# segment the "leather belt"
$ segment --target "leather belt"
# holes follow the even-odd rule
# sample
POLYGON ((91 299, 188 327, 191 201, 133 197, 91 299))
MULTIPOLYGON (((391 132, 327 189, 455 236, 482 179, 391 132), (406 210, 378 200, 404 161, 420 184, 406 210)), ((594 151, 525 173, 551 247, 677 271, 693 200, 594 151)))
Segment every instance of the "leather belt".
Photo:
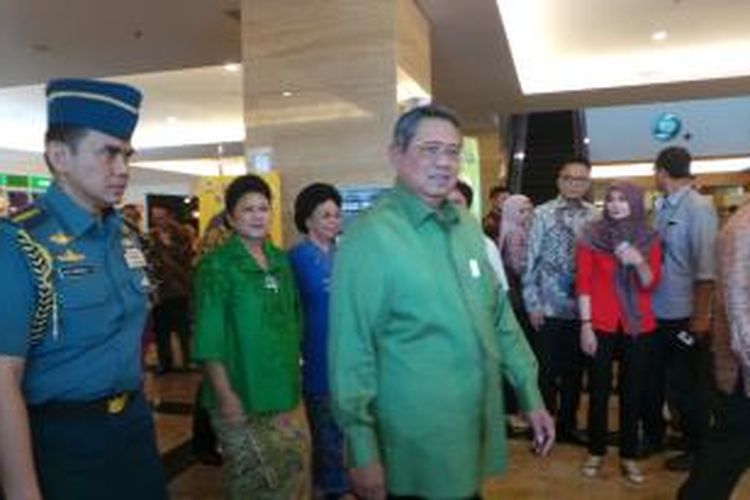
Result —
POLYGON ((37 405, 33 405, 29 406, 29 411, 36 414, 83 414, 102 413, 114 415, 122 413, 133 400, 137 394, 137 391, 122 391, 100 399, 89 401, 52 401, 37 405))

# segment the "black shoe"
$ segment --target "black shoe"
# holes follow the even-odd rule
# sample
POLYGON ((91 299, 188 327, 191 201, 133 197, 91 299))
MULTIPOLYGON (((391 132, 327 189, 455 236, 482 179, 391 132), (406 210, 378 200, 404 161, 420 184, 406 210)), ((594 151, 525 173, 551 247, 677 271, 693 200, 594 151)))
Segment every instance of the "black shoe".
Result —
POLYGON ((582 446, 586 446, 588 443, 588 439, 585 433, 576 429, 571 430, 560 430, 556 437, 556 441, 560 443, 568 443, 577 445, 582 446))
POLYGON ((666 460, 665 465, 665 469, 672 471, 677 471, 682 472, 689 471, 691 467, 693 459, 693 454, 689 452, 684 452, 676 455, 666 460))

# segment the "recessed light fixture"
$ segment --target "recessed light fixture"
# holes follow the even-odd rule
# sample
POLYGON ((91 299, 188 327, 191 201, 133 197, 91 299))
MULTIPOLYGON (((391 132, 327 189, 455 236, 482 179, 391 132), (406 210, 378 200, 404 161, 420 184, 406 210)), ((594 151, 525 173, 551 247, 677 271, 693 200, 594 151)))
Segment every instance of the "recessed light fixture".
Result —
POLYGON ((227 63, 223 65, 223 67, 226 71, 234 73, 234 72, 238 72, 241 68, 241 64, 237 63, 227 63))
POLYGON ((667 31, 663 30, 660 30, 653 33, 652 32, 651 38, 653 41, 660 42, 665 40, 669 37, 667 31))
POLYGON ((282 94, 283 97, 290 97, 294 95, 294 93, 290 91, 283 91, 282 94))

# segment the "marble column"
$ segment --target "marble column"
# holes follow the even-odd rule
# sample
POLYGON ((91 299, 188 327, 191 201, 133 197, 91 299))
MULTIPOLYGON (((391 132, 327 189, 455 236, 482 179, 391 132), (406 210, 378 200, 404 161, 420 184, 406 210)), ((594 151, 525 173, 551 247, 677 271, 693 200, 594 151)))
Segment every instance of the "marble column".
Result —
POLYGON ((390 185, 394 174, 386 159, 392 126, 398 114, 399 80, 409 80, 428 93, 430 87, 429 50, 429 27, 412 0, 242 0, 242 45, 244 76, 244 112, 246 128, 245 148, 248 158, 267 156, 271 168, 280 172, 282 187, 282 216, 286 243, 290 242, 294 234, 292 211, 294 197, 303 186, 314 181, 329 182, 340 186, 359 185, 390 185))

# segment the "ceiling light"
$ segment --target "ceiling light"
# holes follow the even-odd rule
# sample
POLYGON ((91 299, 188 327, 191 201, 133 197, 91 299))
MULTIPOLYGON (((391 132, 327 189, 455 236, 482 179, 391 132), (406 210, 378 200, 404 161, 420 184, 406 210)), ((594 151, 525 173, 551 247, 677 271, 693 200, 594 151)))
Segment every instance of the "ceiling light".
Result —
POLYGON ((519 151, 521 152, 518 152, 513 155, 514 159, 521 161, 523 161, 525 158, 525 154, 523 151, 519 151))
POLYGON ((651 36, 651 40, 658 42, 666 40, 668 38, 668 34, 667 31, 662 30, 654 32, 651 36))
POLYGON ((289 91, 283 91, 282 94, 283 97, 290 97, 294 95, 293 92, 289 91))
MULTIPOLYGON (((643 177, 652 176, 654 171, 654 165, 650 162, 631 163, 594 164, 592 168, 591 177, 597 179, 617 178, 628 177, 643 177)), ((732 158, 726 158, 695 160, 691 161, 691 174, 708 174, 738 172, 745 171, 750 169, 750 157, 734 157, 732 158)))
POLYGON ((223 65, 223 67, 226 71, 234 73, 234 72, 238 72, 241 68, 241 64, 237 63, 227 63, 223 65))
POLYGON ((179 122, 179 120, 177 117, 173 116, 169 116, 166 120, 166 123, 171 125, 175 124, 179 122))

